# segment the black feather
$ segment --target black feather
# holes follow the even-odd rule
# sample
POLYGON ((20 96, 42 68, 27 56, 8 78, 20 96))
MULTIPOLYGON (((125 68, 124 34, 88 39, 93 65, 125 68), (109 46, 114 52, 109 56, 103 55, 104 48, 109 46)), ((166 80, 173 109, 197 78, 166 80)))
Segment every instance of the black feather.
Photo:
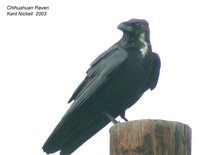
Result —
POLYGON ((126 120, 125 115, 125 110, 130 107, 141 97, 144 92, 150 88, 151 90, 155 88, 158 80, 160 67, 160 59, 158 55, 151 51, 151 46, 149 36, 149 28, 146 20, 132 19, 123 23, 122 23, 117 27, 124 32, 122 39, 107 50, 98 57, 91 63, 91 67, 88 69, 86 78, 82 82, 75 91, 69 101, 69 102, 74 101, 68 110, 45 143, 42 149, 47 153, 53 153, 59 150, 61 155, 69 155, 81 145, 100 130, 107 125, 110 121, 104 113, 107 113, 114 118, 120 115, 126 120))

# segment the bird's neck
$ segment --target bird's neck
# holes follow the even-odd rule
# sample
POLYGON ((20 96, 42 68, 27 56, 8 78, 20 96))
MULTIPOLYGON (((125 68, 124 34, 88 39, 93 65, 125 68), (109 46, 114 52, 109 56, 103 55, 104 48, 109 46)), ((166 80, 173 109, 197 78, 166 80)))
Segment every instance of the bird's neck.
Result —
POLYGON ((144 33, 143 33, 141 34, 140 34, 136 36, 128 35, 129 34, 124 34, 122 38, 119 42, 121 47, 125 49, 134 50, 140 51, 143 56, 145 56, 150 49, 151 52, 151 46, 149 37, 144 33))

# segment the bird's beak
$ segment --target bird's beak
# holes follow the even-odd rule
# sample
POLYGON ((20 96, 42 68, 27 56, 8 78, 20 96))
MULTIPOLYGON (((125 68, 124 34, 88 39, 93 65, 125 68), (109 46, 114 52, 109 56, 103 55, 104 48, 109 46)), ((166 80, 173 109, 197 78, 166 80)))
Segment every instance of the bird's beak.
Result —
POLYGON ((124 23, 119 24, 117 28, 123 31, 132 32, 134 31, 133 27, 129 26, 128 26, 126 22, 122 22, 124 23))

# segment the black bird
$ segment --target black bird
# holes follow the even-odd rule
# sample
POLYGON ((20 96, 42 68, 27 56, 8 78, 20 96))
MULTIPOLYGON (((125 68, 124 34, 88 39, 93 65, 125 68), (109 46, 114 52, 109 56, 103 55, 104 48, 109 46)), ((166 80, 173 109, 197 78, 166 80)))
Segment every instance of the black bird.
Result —
POLYGON ((158 55, 152 51, 150 41, 149 26, 147 21, 142 19, 133 19, 119 24, 118 29, 123 30, 123 35, 121 39, 98 57, 92 62, 87 72, 87 76, 75 91, 69 101, 69 102, 73 101, 73 103, 54 130, 45 143, 42 149, 48 154, 61 150, 60 155, 69 155, 90 138, 109 123, 111 120, 116 124, 115 118, 120 115, 125 121, 125 110, 130 107, 142 96, 144 92, 150 88, 152 90, 156 87, 159 75, 160 65, 160 59, 158 55))

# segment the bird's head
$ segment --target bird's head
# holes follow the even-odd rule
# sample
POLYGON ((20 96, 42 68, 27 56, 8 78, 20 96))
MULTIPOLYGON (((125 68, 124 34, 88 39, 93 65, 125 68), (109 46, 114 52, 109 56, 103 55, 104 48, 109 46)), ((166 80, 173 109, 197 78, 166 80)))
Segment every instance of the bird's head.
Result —
POLYGON ((143 19, 136 19, 134 18, 130 20, 122 23, 118 25, 118 29, 122 30, 125 33, 127 33, 131 35, 131 34, 134 35, 141 35, 139 34, 145 33, 145 34, 149 33, 149 25, 147 21, 143 19))

